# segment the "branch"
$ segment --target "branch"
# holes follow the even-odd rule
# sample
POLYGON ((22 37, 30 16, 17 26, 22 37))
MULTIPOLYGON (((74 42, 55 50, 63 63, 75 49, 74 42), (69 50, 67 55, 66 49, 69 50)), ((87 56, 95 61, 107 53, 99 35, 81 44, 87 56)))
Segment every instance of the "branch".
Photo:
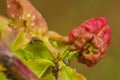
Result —
POLYGON ((5 45, 0 38, 0 62, 4 65, 5 69, 6 67, 7 69, 12 75, 16 80, 41 80, 33 73, 31 73, 33 72, 29 70, 16 56, 11 52, 10 51, 5 45))

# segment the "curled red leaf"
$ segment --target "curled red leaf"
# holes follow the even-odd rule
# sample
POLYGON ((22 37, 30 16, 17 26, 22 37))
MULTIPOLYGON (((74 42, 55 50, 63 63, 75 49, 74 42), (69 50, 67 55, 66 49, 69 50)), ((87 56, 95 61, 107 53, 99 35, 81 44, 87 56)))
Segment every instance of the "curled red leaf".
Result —
POLYGON ((98 17, 100 18, 93 18, 84 22, 79 26, 71 30, 71 32, 69 34, 69 42, 71 45, 70 49, 73 51, 78 51, 80 52, 78 58, 77 58, 80 63, 83 63, 89 65, 87 66, 92 66, 96 64, 101 58, 103 58, 107 50, 111 40, 111 30, 109 26, 108 25, 107 19, 103 17, 98 17))
POLYGON ((30 0, 7 0, 8 12, 12 18, 14 20, 19 22, 23 22, 24 25, 29 27, 33 27, 33 29, 37 31, 37 29, 38 31, 40 27, 41 30, 39 31, 46 32, 48 30, 46 21, 45 20, 42 16, 41 13, 38 12, 29 1, 30 0))

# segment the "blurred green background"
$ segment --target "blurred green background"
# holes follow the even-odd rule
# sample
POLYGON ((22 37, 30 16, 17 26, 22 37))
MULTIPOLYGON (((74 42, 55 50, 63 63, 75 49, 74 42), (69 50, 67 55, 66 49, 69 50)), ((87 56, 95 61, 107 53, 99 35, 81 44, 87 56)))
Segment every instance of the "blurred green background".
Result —
MULTIPOLYGON (((81 24, 84 20, 89 19, 93 17, 98 17, 103 16, 107 18, 110 26, 112 30, 112 39, 111 44, 107 53, 106 57, 100 61, 97 65, 91 68, 89 68, 84 65, 80 64, 79 64, 75 58, 71 66, 77 69, 77 71, 81 73, 87 77, 88 79, 89 80, 120 80, 120 46, 119 48, 120 42, 120 19, 120 0, 31 0, 31 1, 36 8, 40 11, 48 23, 49 29, 54 30, 58 32, 63 35, 67 35, 72 28, 81 24)), ((0 15, 2 15, 7 16, 6 7, 6 0, 0 0, 0 15)))

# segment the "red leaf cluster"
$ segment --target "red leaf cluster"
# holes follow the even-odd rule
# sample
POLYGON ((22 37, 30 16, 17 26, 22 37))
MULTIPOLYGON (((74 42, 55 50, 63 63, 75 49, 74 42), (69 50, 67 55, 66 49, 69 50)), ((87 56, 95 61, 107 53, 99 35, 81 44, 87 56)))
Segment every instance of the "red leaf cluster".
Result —
POLYGON ((103 58, 107 50, 111 40, 111 30, 108 24, 107 19, 103 17, 98 17, 100 18, 93 18, 89 20, 87 20, 84 22, 79 26, 71 30, 71 32, 69 34, 69 42, 71 45, 70 50, 75 51, 79 51, 79 55, 77 59, 78 59, 79 62, 87 65, 88 66, 92 66, 96 64, 101 58, 103 58))

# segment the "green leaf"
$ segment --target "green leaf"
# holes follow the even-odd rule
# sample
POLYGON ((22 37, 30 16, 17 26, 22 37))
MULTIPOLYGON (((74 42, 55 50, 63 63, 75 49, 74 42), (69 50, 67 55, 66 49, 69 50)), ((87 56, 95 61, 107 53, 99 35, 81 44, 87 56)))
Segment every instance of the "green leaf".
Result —
POLYGON ((23 62, 39 77, 41 77, 46 71, 49 67, 50 66, 54 66, 54 63, 52 61, 44 59, 36 59, 32 60, 27 60, 23 62))
POLYGON ((1 37, 1 38, 7 46, 8 47, 13 51, 15 51, 21 48, 29 42, 30 40, 29 34, 26 33, 28 32, 25 32, 24 28, 20 27, 12 28, 13 27, 9 27, 7 28, 2 32, 1 37))
POLYGON ((21 59, 22 60, 32 60, 40 58, 40 57, 37 56, 35 57, 34 53, 32 53, 24 49, 20 49, 16 51, 16 53, 17 57, 21 59))
MULTIPOLYGON (((41 80, 56 80, 56 79, 53 73, 53 66, 51 67, 49 67, 45 73, 41 78, 41 80)), ((55 64, 54 68, 56 66, 55 64)))
POLYGON ((16 55, 31 69, 38 77, 41 77, 46 71, 50 66, 54 66, 54 63, 50 60, 53 60, 53 58, 51 54, 43 44, 44 43, 38 42, 32 42, 34 43, 30 43, 27 45, 26 46, 24 49, 20 49, 16 51, 16 55))
POLYGON ((0 72, 0 80, 8 80, 4 73, 0 72))
POLYGON ((76 70, 71 68, 67 66, 61 61, 62 62, 59 62, 60 71, 58 73, 58 80, 86 80, 86 78, 82 75, 76 72, 76 70))
POLYGON ((7 47, 11 48, 11 44, 12 45, 14 41, 17 36, 18 32, 19 34, 19 29, 14 29, 13 31, 13 29, 9 27, 5 29, 1 34, 1 38, 7 46, 7 47))
POLYGON ((54 63, 50 60, 53 60, 53 58, 51 54, 43 44, 44 43, 38 42, 33 42, 35 43, 30 43, 23 49, 21 49, 15 52, 18 54, 16 54, 20 59, 24 61, 24 62, 37 76, 41 77, 46 71, 50 66, 54 66, 54 63))
POLYGON ((21 48, 30 42, 30 40, 31 40, 29 35, 26 33, 28 32, 26 32, 22 29, 21 29, 13 43, 11 47, 12 50, 15 51, 21 48))
POLYGON ((56 80, 52 73, 52 71, 49 71, 44 77, 43 76, 41 80, 56 80))
POLYGON ((53 57, 51 53, 50 52, 43 43, 38 41, 39 42, 36 42, 28 44, 24 50, 27 54, 26 53, 26 57, 27 59, 27 55, 33 55, 35 59, 36 58, 41 58, 51 60, 53 60, 53 57))

